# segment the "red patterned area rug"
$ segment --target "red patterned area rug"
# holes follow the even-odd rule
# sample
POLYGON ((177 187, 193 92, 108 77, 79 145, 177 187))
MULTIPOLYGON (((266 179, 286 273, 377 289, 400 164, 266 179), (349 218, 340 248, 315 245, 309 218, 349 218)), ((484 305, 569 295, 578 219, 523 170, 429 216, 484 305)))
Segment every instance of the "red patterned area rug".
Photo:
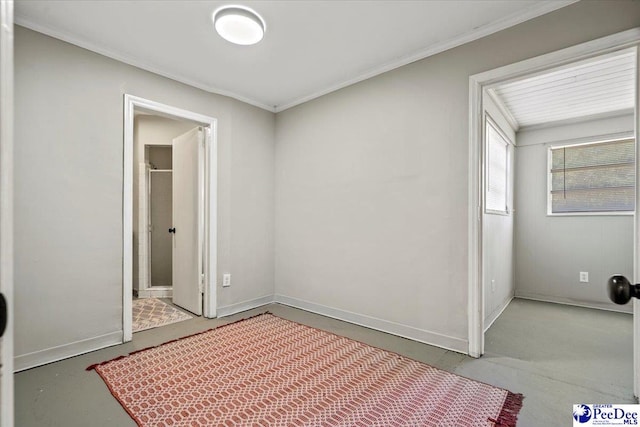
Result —
POLYGON ((522 405, 522 395, 452 374, 402 356, 343 337, 267 314, 257 316, 89 367, 95 369, 124 408, 140 426, 386 426, 515 426, 518 413, 522 405))

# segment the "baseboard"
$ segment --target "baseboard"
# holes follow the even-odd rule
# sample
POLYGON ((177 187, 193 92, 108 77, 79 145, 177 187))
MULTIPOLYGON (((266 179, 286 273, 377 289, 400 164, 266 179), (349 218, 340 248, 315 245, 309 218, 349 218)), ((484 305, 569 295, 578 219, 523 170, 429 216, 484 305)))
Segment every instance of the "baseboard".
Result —
POLYGON ((14 358, 14 372, 17 372, 57 361, 115 345, 122 344, 123 336, 123 331, 117 331, 111 333, 92 338, 79 341, 30 353, 19 355, 14 358))
MULTIPOLYGON (((630 304, 627 309, 607 306, 603 305, 593 304, 581 302, 577 302, 573 300, 561 298, 550 297, 526 294, 516 294, 515 298, 544 302, 560 304, 573 306, 585 308, 596 309, 607 311, 629 314, 632 314, 632 308, 630 304)), ((628 307, 626 306, 620 306, 623 307, 628 307)))
POLYGON ((514 298, 513 296, 508 297, 503 303, 503 305, 499 307, 495 310, 485 319, 484 324, 484 332, 486 332, 503 312, 514 298))
POLYGON ((151 288, 136 290, 135 293, 138 298, 173 298, 173 292, 172 287, 166 286, 168 287, 163 287, 151 288))
POLYGON ((266 296, 250 300, 245 301, 230 305, 217 308, 217 317, 224 317, 229 316, 234 314, 252 309, 269 304, 274 303, 274 297, 272 294, 266 296))
POLYGON ((416 328, 409 326, 339 309, 334 308, 286 296, 276 294, 274 297, 274 302, 344 321, 416 341, 461 353, 468 354, 468 341, 463 339, 416 328))

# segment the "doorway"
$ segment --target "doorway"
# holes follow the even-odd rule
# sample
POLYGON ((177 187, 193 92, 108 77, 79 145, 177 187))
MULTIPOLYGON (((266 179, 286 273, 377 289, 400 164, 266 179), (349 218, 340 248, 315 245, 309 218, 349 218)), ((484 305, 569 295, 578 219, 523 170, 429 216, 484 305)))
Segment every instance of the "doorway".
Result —
MULTIPOLYGON (((493 88, 529 77, 544 74, 549 70, 566 68, 577 62, 626 50, 633 50, 636 64, 633 78, 637 94, 637 45, 640 40, 640 30, 635 29, 518 63, 470 77, 470 138, 469 249, 470 253, 469 306, 469 354, 474 357, 479 357, 484 353, 485 313, 485 300, 490 289, 485 276, 486 270, 485 255, 485 219, 483 213, 485 209, 483 182, 485 171, 483 143, 484 123, 484 96, 493 88)), ((638 395, 638 333, 638 304, 634 301, 633 311, 634 315, 634 393, 638 395)), ((637 261, 638 249, 638 215, 634 215, 632 220, 634 228, 633 239, 633 272, 637 282, 638 276, 637 261)), ((632 135, 637 146, 638 122, 637 107, 634 103, 632 110, 634 110, 632 135)), ((634 192, 637 200, 638 187, 637 160, 634 192)), ((601 283, 602 289, 607 284, 601 283)))
POLYGON ((176 304, 196 314, 211 318, 216 316, 216 160, 216 119, 206 116, 125 94, 124 170, 123 231, 123 342, 132 340, 132 305, 134 289, 142 297, 172 297, 176 304), (169 141, 152 132, 141 139, 140 128, 136 126, 136 119, 172 124, 174 132, 169 141), (159 244, 155 248, 158 266, 155 281, 152 275, 153 239, 159 244), (171 268, 166 268, 168 253, 171 258, 171 268), (150 190, 155 186, 157 191, 153 200, 150 190), (155 200, 155 218, 151 208, 155 200), (170 287, 167 282, 169 273, 171 277, 170 287), (168 222, 171 226, 164 229, 168 222))

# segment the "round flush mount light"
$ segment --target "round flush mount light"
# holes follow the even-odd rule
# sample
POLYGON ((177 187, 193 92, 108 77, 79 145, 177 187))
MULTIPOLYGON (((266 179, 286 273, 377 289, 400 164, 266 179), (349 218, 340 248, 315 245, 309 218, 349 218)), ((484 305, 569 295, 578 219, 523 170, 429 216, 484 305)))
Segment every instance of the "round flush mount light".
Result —
POLYGON ((215 29, 222 38, 232 43, 240 45, 252 45, 257 43, 262 40, 266 29, 266 25, 263 19, 256 12, 249 8, 242 6, 231 5, 221 7, 214 11, 212 17, 215 29))

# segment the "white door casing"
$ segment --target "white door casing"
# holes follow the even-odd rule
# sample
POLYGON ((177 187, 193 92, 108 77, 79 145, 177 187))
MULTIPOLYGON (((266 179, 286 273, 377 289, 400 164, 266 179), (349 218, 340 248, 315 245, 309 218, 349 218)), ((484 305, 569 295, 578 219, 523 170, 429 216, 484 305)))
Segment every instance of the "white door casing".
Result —
POLYGON ((217 247, 217 120, 211 117, 125 93, 124 97, 123 180, 123 233, 122 237, 123 263, 122 275, 123 299, 123 342, 131 341, 133 336, 132 329, 133 255, 133 184, 134 116, 136 112, 143 112, 180 120, 187 120, 203 127, 205 140, 203 157, 204 169, 203 173, 204 177, 204 229, 203 262, 204 276, 203 315, 208 318, 216 318, 217 247))
MULTIPOLYGON (((483 124, 482 116, 483 112, 482 95, 485 90, 498 84, 552 68, 565 66, 577 61, 624 49, 635 48, 638 62, 638 46, 640 42, 640 27, 625 31, 554 52, 470 76, 469 81, 469 173, 468 249, 469 253, 468 269, 469 273, 468 292, 468 354, 473 357, 480 357, 484 352, 484 299, 482 237, 483 222, 482 217, 482 183, 483 165, 482 146, 483 124)), ((640 301, 633 299, 634 333, 634 373, 633 379, 635 396, 640 395, 640 301)), ((636 151, 636 200, 640 200, 640 163, 637 158, 640 151, 639 133, 640 125, 638 106, 640 95, 638 65, 636 71, 635 127, 636 151)), ((640 279, 640 218, 636 208, 634 236, 634 277, 636 284, 640 279)))
POLYGON ((7 325, 4 335, 0 340, 0 427, 12 427, 14 423, 14 415, 13 372, 14 368, 13 357, 13 218, 13 0, 0 0, 0 7, 0 290, 7 300, 7 325))
POLYGON ((172 276, 173 298, 174 303, 197 315, 202 315, 202 296, 200 289, 202 270, 202 234, 203 229, 202 218, 203 201, 201 201, 203 169, 201 160, 202 156, 203 132, 199 127, 173 139, 173 203, 172 207, 173 215, 173 272, 172 276))

